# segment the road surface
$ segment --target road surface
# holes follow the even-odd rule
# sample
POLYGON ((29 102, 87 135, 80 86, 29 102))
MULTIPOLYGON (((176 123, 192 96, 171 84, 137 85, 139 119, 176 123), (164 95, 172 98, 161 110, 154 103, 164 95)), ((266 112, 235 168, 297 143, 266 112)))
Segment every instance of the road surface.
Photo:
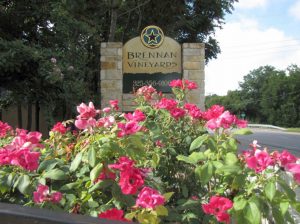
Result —
POLYGON ((298 157, 300 157, 300 133, 293 133, 275 130, 263 129, 252 129, 253 134, 244 136, 237 136, 238 141, 241 143, 239 147, 240 150, 245 150, 250 148, 249 145, 253 140, 257 140, 259 145, 263 147, 267 147, 271 151, 276 150, 281 151, 284 149, 286 149, 298 157))

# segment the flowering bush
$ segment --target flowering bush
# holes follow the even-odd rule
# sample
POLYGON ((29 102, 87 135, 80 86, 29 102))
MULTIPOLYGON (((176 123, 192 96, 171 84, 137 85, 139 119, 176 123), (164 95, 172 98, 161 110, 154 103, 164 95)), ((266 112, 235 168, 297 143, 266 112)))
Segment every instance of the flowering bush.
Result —
POLYGON ((136 110, 131 113, 120 113, 117 99, 110 101, 111 106, 98 111, 91 102, 87 106, 84 102, 77 107, 78 115, 75 120, 76 131, 71 131, 65 122, 56 124, 50 132, 50 137, 42 141, 41 134, 18 129, 14 131, 8 124, 0 122, 0 191, 1 201, 39 207, 64 210, 71 213, 83 214, 104 218, 129 222, 134 221, 141 223, 246 223, 260 223, 263 218, 279 223, 295 223, 290 213, 291 209, 300 211, 300 204, 296 199, 295 190, 300 182, 300 165, 297 158, 287 151, 270 153, 265 149, 261 149, 255 140, 251 146, 251 150, 238 154, 238 143, 233 136, 252 133, 246 127, 248 122, 239 119, 221 106, 215 105, 203 112, 196 105, 186 102, 185 97, 187 92, 197 88, 194 82, 186 80, 175 80, 170 83, 176 99, 168 99, 150 86, 144 86, 135 92, 136 110), (286 173, 293 176, 295 181, 291 185, 286 183, 283 177, 286 173))

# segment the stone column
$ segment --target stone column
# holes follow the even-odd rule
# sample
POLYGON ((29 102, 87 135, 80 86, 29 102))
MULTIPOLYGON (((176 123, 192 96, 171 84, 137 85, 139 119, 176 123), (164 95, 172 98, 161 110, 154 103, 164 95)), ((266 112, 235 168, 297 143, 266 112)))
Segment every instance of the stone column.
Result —
POLYGON ((123 80, 122 67, 122 50, 123 44, 120 42, 106 42, 101 44, 101 51, 100 49, 101 56, 100 60, 101 64, 101 71, 100 75, 101 85, 101 109, 109 105, 109 100, 115 100, 115 99, 119 100, 120 109, 122 112, 122 101, 123 83, 122 78, 123 80))
POLYGON ((188 94, 187 99, 190 103, 193 103, 203 110, 205 109, 204 100, 205 102, 205 81, 204 83, 205 77, 204 69, 205 67, 205 45, 202 43, 185 43, 182 45, 183 51, 183 79, 188 79, 188 80, 196 82, 198 86, 198 90, 193 90, 188 94))

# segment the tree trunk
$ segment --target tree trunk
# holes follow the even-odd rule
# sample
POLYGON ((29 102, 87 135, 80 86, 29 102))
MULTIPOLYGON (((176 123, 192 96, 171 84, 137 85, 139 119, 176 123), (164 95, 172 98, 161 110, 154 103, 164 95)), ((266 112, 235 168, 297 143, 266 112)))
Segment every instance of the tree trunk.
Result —
POLYGON ((30 102, 28 102, 27 109, 27 127, 26 129, 30 131, 32 126, 32 103, 30 102))
POLYGON ((22 107, 21 103, 18 103, 17 107, 17 111, 18 123, 18 128, 22 128, 22 107))
POLYGON ((40 116, 39 117, 40 108, 39 103, 40 102, 36 101, 35 106, 35 130, 38 131, 39 131, 39 122, 40 118, 39 120, 40 116))
POLYGON ((110 30, 108 41, 111 42, 113 42, 115 38, 116 25, 117 21, 117 8, 112 8, 111 11, 111 15, 110 30))

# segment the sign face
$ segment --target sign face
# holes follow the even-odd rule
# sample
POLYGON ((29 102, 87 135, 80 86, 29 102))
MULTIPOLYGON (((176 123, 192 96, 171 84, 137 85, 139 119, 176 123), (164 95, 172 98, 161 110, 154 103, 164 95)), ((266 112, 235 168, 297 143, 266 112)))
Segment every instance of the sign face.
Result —
POLYGON ((181 74, 177 73, 164 74, 160 73, 157 73, 153 74, 125 74, 123 78, 123 93, 132 93, 137 92, 135 91, 143 86, 147 86, 151 85, 153 87, 159 92, 167 93, 171 92, 171 89, 169 85, 170 82, 175 79, 181 79, 181 74))
POLYGON ((149 74, 154 73, 175 73, 173 72, 182 73, 181 58, 181 47, 179 43, 169 37, 165 37, 163 33, 159 27, 150 26, 145 28, 142 32, 140 37, 137 37, 130 40, 123 46, 123 73, 131 73, 135 74, 140 73, 144 74, 147 73, 149 74))
POLYGON ((165 36, 161 28, 154 26, 148 26, 142 30, 140 37, 136 37, 128 41, 123 47, 123 93, 129 93, 137 89, 138 86, 141 87, 145 85, 151 85, 164 93, 171 92, 171 88, 164 85, 174 79, 180 79, 182 71, 181 60, 181 45, 171 38, 165 36), (144 85, 140 85, 141 83, 145 83, 144 85))

